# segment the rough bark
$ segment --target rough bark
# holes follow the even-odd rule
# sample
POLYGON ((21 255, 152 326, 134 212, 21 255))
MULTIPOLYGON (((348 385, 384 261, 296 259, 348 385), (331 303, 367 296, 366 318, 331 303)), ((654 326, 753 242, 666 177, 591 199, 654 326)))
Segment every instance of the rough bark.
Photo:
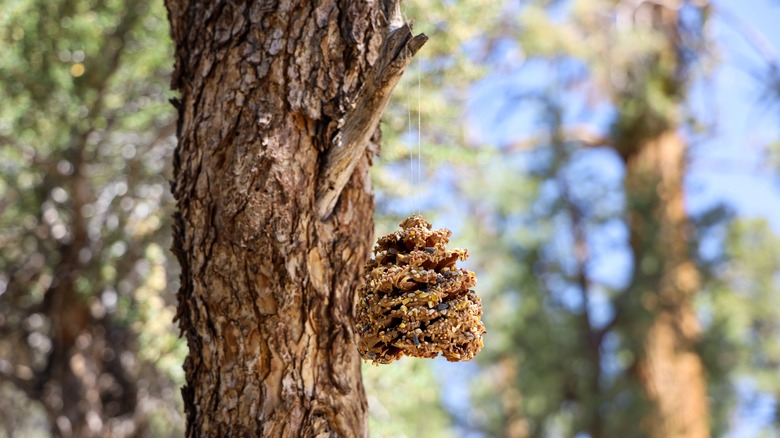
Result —
POLYGON ((626 173, 626 196, 631 202, 629 224, 636 268, 634 292, 645 311, 652 315, 641 342, 637 376, 646 396, 652 405, 651 414, 643 419, 641 428, 653 438, 693 438, 709 436, 707 395, 703 363, 694 349, 699 330, 691 299, 698 287, 697 271, 689 256, 686 234, 687 218, 684 203, 683 179, 685 164, 685 145, 678 132, 670 130, 642 143, 636 153, 628 157, 626 173))
MULTIPOLYGON (((180 90, 178 135, 172 188, 179 209, 173 244, 182 268, 178 318, 190 350, 185 366, 187 385, 183 390, 188 436, 364 436, 366 432, 366 404, 352 322, 358 280, 372 242, 374 204, 368 172, 373 148, 362 145, 353 168, 346 168, 348 182, 336 197, 333 213, 324 221, 317 211, 317 177, 328 169, 325 158, 337 142, 343 124, 373 68, 382 64, 383 42, 390 26, 379 1, 357 2, 326 0, 306 2, 256 0, 236 4, 226 1, 166 1, 177 55, 172 87, 180 90)), ((379 140, 376 126, 371 127, 374 144, 379 140)))

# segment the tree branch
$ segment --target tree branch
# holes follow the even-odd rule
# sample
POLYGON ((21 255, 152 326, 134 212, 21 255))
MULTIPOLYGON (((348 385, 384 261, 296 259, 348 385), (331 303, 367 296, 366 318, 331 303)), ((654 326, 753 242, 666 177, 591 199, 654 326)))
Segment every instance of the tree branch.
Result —
MULTIPOLYGON (((613 147, 613 142, 611 139, 591 130, 586 125, 578 125, 561 131, 562 140, 568 143, 575 143, 584 148, 609 147, 613 147)), ((544 144, 545 140, 537 136, 518 140, 505 147, 506 150, 512 152, 521 152, 528 151, 541 144, 544 144)))
POLYGON ((428 37, 422 33, 414 37, 410 24, 405 24, 398 28, 391 30, 385 40, 373 70, 369 75, 359 94, 353 107, 344 117, 342 128, 335 138, 325 157, 324 164, 320 172, 317 184, 317 209, 320 217, 323 221, 330 216, 343 189, 349 180, 372 135, 377 127, 390 99, 393 90, 416 53, 427 42, 428 37))

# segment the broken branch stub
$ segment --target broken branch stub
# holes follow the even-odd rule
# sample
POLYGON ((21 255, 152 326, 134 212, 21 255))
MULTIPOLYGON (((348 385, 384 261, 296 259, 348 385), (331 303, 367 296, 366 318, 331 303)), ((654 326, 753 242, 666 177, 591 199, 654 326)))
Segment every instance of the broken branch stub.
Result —
POLYGON ((390 99, 393 90, 416 53, 429 40, 425 34, 413 35, 410 24, 405 24, 391 31, 384 42, 380 54, 374 67, 358 95, 353 108, 345 115, 343 126, 327 152, 317 183, 317 207, 319 216, 323 221, 330 216, 344 187, 349 180, 372 135, 377 127, 390 99))

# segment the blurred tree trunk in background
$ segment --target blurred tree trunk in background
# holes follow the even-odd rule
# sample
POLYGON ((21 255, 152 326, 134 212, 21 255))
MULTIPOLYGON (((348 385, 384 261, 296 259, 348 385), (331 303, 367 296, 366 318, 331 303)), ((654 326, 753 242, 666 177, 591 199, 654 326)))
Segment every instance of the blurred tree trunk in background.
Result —
POLYGON ((324 170, 326 154, 340 137, 339 128, 377 58, 388 24, 379 2, 322 1, 307 3, 289 1, 267 2, 257 0, 236 5, 226 1, 167 1, 177 59, 172 85, 181 91, 178 147, 175 154, 173 192, 179 203, 173 245, 183 269, 178 318, 190 350, 185 366, 187 385, 183 390, 188 436, 365 436, 367 406, 353 332, 353 307, 363 263, 367 260, 372 243, 374 205, 368 170, 376 144, 362 153, 331 217, 322 220, 317 212, 317 176, 324 170))
POLYGON ((688 71, 682 39, 684 32, 680 14, 681 5, 653 4, 646 3, 633 12, 636 27, 650 26, 661 37, 656 54, 645 60, 644 73, 629 72, 634 81, 645 81, 636 95, 619 97, 618 105, 624 107, 615 124, 615 148, 625 161, 625 192, 631 246, 634 262, 633 279, 626 296, 634 310, 633 315, 642 315, 638 321, 620 321, 619 326, 627 337, 635 339, 632 343, 637 362, 633 374, 642 387, 651 407, 639 426, 652 437, 709 437, 709 420, 705 368, 695 348, 701 333, 692 302, 693 294, 700 288, 697 268, 692 260, 688 241, 692 240, 684 200, 684 178, 686 167, 686 146, 680 132, 681 103, 687 90, 686 75, 688 71), (660 99, 663 104, 649 102, 653 98, 660 99))
MULTIPOLYGON (((638 144, 638 148, 627 157, 626 170, 626 196, 629 201, 629 225, 635 264, 635 279, 631 292, 651 318, 638 351, 636 375, 653 407, 650 415, 643 419, 641 427, 653 437, 709 437, 709 423, 705 372, 702 362, 695 349, 700 332, 691 297, 699 288, 697 268, 691 260, 688 244, 687 217, 684 204, 683 180, 685 165, 685 145, 677 131, 668 130, 638 144)), ((645 324, 633 322, 641 328, 645 324)))
MULTIPOLYGON (((133 335, 121 325, 114 324, 99 304, 90 299, 78 282, 90 277, 84 262, 84 254, 90 252, 91 242, 88 233, 88 221, 84 214, 86 206, 96 201, 96 190, 90 183, 86 166, 88 161, 87 138, 94 130, 89 126, 82 130, 74 130, 69 147, 63 154, 73 167, 71 173, 60 180, 72 200, 68 230, 70 238, 58 246, 59 260, 55 268, 51 286, 46 292, 41 310, 49 318, 52 346, 45 370, 37 375, 37 385, 54 435, 80 437, 103 436, 113 434, 108 420, 134 414, 137 401, 137 385, 120 362, 122 352, 135 350, 133 335)), ((77 94, 87 94, 92 89, 101 94, 119 65, 120 56, 131 31, 141 18, 146 6, 128 7, 127 12, 119 17, 119 24, 105 39, 115 44, 106 44, 99 55, 86 63, 84 68, 88 76, 77 88, 77 94)), ((115 429, 115 434, 143 433, 138 424, 128 429, 115 429)), ((92 101, 91 114, 99 112, 104 101, 101 96, 92 101)))

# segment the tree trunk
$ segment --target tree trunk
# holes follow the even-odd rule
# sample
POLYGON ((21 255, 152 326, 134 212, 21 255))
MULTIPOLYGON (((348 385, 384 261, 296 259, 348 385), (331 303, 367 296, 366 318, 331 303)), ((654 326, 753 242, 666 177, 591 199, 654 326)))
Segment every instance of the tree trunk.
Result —
MULTIPOLYGON (((79 287, 78 281, 92 276, 87 264, 81 261, 80 253, 92 250, 86 218, 83 214, 84 207, 95 200, 95 193, 85 173, 84 147, 87 132, 73 136, 75 145, 71 151, 74 172, 64 181, 73 202, 68 227, 71 241, 59 245, 58 252, 60 259, 56 266, 52 283, 46 292, 41 308, 42 314, 48 316, 51 347, 44 369, 36 375, 35 385, 28 393, 32 399, 38 399, 43 403, 53 436, 68 437, 131 436, 141 434, 145 425, 143 415, 137 411, 138 389, 135 376, 130 366, 122 364, 122 354, 137 351, 136 338, 126 325, 115 320, 114 316, 107 313, 94 292, 79 287)), ((129 21, 123 21, 123 26, 130 30, 136 17, 132 16, 129 21)))
POLYGON ((372 243, 374 205, 368 170, 379 138, 377 122, 388 96, 366 96, 365 89, 381 65, 385 36, 391 28, 380 2, 259 0, 246 2, 204 1, 166 1, 177 55, 172 87, 180 90, 178 135, 172 188, 179 209, 173 244, 182 268, 178 318, 190 350, 185 365, 187 384, 183 390, 188 436, 366 436, 366 403, 352 322, 358 282, 372 243), (333 151, 351 153, 342 169, 332 172, 333 151), (356 117, 363 119, 359 135, 347 138, 346 126, 356 117), (377 105, 360 106, 359 92, 377 105), (332 201, 323 203, 318 193, 328 192, 332 201), (372 147, 365 148, 373 133, 372 147))
MULTIPOLYGON (((134 339, 126 329, 112 322, 111 318, 98 319, 93 316, 84 297, 78 296, 73 281, 80 271, 76 270, 57 277, 61 283, 47 292, 53 295, 53 300, 47 310, 53 329, 52 348, 46 369, 37 376, 38 386, 33 392, 43 404, 49 421, 52 437, 67 437, 136 436, 144 426, 143 415, 135 415, 138 395, 135 381, 121 361, 121 355, 132 348, 134 339)), ((62 263, 60 267, 71 265, 73 258, 67 263, 62 263)))
POLYGON ((630 203, 629 222, 636 271, 633 291, 644 309, 651 317, 639 347, 638 378, 646 396, 652 405, 651 414, 643 419, 641 428, 654 438, 693 438, 709 436, 707 395, 703 364, 694 349, 699 329, 692 303, 692 296, 698 288, 698 273, 689 256, 686 233, 687 221, 683 196, 685 146, 677 131, 669 130, 643 142, 635 153, 628 158, 626 169, 626 196, 630 203))

